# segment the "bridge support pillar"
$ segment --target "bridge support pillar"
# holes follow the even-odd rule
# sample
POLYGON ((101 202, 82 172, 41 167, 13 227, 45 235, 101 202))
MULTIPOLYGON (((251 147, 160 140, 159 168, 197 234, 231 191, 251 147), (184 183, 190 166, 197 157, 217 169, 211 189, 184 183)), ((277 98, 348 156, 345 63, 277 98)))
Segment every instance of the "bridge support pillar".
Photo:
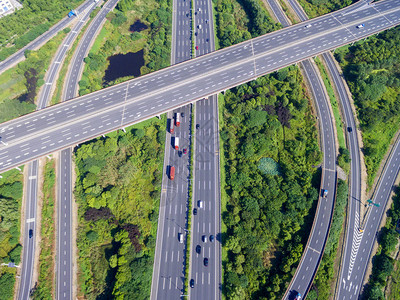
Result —
POLYGON ((105 138, 105 136, 106 135, 102 134, 102 137, 105 138))
POLYGON ((47 155, 45 156, 49 159, 52 159, 51 155, 47 155))
POLYGON ((15 167, 16 170, 20 171, 22 170, 18 167, 15 167))
POLYGON ((121 129, 125 132, 123 133, 126 133, 126 131, 124 127, 121 129))
POLYGON ((155 116, 158 117, 156 118, 161 119, 161 115, 160 114, 155 116))

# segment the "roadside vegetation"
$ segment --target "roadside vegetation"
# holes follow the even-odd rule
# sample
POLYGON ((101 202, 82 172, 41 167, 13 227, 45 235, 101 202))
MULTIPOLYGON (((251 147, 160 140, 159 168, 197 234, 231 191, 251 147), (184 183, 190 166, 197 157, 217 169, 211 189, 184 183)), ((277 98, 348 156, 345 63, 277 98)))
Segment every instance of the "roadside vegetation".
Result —
POLYGON ((339 242, 340 238, 343 233, 345 217, 346 215, 346 208, 348 197, 348 183, 339 179, 338 182, 335 206, 330 230, 324 253, 323 257, 311 289, 306 299, 314 300, 319 299, 330 299, 333 294, 333 290, 337 274, 339 261, 338 262, 339 242))
POLYGON ((88 299, 149 299, 153 266, 161 186, 166 119, 164 114, 161 120, 155 118, 126 129, 126 133, 120 131, 111 133, 104 138, 100 138, 84 143, 75 149, 75 158, 77 178, 75 190, 75 195, 78 206, 78 227, 77 244, 79 251, 78 265, 79 271, 78 276, 79 296, 88 299))
POLYGON ((372 261, 373 266, 371 275, 364 293, 365 299, 373 300, 388 299, 398 299, 399 294, 395 293, 397 285, 397 290, 399 289, 398 282, 394 281, 395 277, 390 278, 393 283, 392 290, 386 298, 384 294, 384 289, 389 281, 389 276, 394 275, 398 277, 399 272, 398 267, 399 261, 396 262, 397 266, 396 272, 393 274, 395 262, 394 258, 396 253, 398 250, 399 235, 400 207, 400 190, 398 186, 396 189, 396 194, 393 198, 393 202, 391 207, 387 213, 386 225, 380 230, 378 237, 378 244, 379 244, 377 252, 373 258, 372 261))
POLYGON ((16 170, 12 170, 1 174, 4 177, 0 179, 0 296, 1 299, 13 299, 16 272, 16 268, 10 268, 6 266, 1 266, 2 263, 8 263, 12 262, 19 266, 21 257, 22 247, 19 242, 20 236, 20 220, 23 185, 22 181, 23 177, 22 173, 16 170))
POLYGON ((0 123, 15 118, 33 111, 37 108, 35 102, 40 87, 44 84, 44 77, 52 59, 59 46, 67 34, 63 30, 61 32, 35 52, 27 50, 25 54, 26 60, 20 63, 16 66, 8 70, 0 75, 0 123))
POLYGON ((298 1, 305 11, 309 18, 312 18, 326 14, 330 12, 335 11, 350 5, 353 3, 357 2, 357 0, 298 0, 298 1))
POLYGON ((369 37, 366 41, 359 42, 353 46, 347 46, 339 49, 335 55, 342 67, 345 78, 352 93, 358 116, 364 145, 363 149, 368 176, 367 184, 371 187, 375 178, 378 169, 381 162, 384 157, 395 134, 399 130, 400 118, 400 79, 398 75, 400 72, 400 57, 398 54, 400 51, 400 28, 396 28, 385 31, 376 36, 369 37))
POLYGON ((140 71, 141 75, 164 68, 170 65, 170 55, 172 16, 172 1, 168 0, 151 0, 143 2, 139 1, 121 0, 114 11, 110 12, 107 17, 107 21, 96 40, 89 54, 85 59, 85 66, 83 75, 79 84, 80 88, 79 93, 83 95, 120 82, 133 78, 133 76, 128 76, 119 78, 110 82, 105 82, 104 77, 109 64, 108 57, 117 54, 132 52, 144 51, 144 66, 142 66, 140 71), (140 31, 130 32, 130 26, 138 20, 149 28, 140 31))
POLYGON ((33 295, 33 299, 38 299, 42 300, 46 299, 50 300, 55 298, 54 290, 53 289, 55 285, 54 279, 55 279, 54 273, 55 251, 55 235, 56 231, 55 224, 55 185, 56 181, 55 168, 55 160, 47 160, 44 170, 44 179, 42 192, 43 194, 42 200, 41 227, 41 237, 39 263, 39 275, 38 284, 33 295))
POLYGON ((222 234, 224 254, 223 262, 224 276, 224 284, 223 293, 227 299, 277 299, 282 296, 301 257, 312 221, 313 207, 318 198, 320 174, 314 166, 318 165, 322 158, 318 143, 315 119, 310 112, 311 108, 305 94, 301 73, 297 67, 292 66, 235 88, 226 92, 224 97, 225 105, 222 112, 224 123, 221 129, 221 139, 223 139, 225 186, 226 205, 222 208, 223 230, 222 234))
POLYGON ((70 10, 79 6, 79 4, 83 2, 83 0, 55 0, 51 1, 33 0, 23 1, 22 0, 23 8, 9 15, 0 18, 0 61, 4 60, 9 56, 29 43, 48 30, 53 25, 65 17, 70 10))
POLYGON ((233 45, 241 42, 273 31, 281 28, 281 25, 274 22, 263 5, 259 0, 214 0, 214 6, 216 10, 216 24, 217 36, 221 48, 233 45))

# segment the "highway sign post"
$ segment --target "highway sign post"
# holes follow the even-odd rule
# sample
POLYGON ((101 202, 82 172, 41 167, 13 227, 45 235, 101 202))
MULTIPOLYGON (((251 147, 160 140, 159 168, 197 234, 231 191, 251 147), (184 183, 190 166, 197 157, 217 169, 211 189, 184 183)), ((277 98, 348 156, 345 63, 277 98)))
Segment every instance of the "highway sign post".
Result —
POLYGON ((380 207, 380 204, 379 203, 375 203, 370 199, 366 201, 369 203, 368 206, 372 206, 373 205, 377 207, 380 207))

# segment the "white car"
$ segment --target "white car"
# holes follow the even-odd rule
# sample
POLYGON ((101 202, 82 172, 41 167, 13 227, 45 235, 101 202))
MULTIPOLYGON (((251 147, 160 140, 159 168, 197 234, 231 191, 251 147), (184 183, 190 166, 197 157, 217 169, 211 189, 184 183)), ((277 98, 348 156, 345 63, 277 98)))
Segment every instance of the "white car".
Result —
POLYGON ((311 24, 307 24, 305 27, 305 28, 309 28, 313 26, 311 24))
POLYGON ((364 26, 364 24, 360 24, 356 27, 359 29, 359 28, 363 28, 364 26))

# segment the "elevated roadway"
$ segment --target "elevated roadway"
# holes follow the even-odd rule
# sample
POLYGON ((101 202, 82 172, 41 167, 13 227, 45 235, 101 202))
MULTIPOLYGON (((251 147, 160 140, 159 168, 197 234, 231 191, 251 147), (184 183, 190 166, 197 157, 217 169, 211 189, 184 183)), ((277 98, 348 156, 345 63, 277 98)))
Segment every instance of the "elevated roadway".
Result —
POLYGON ((344 14, 339 11, 256 38, 197 58, 102 90, 19 118, 0 125, 0 133, 2 144, 0 148, 0 171, 4 171, 41 156, 82 142, 97 136, 146 119, 251 80, 265 74, 335 48, 355 41, 400 24, 400 2, 395 0, 384 0, 364 9, 344 14), (362 28, 356 28, 361 23, 366 25, 362 28), (311 27, 305 28, 308 23, 311 27))

